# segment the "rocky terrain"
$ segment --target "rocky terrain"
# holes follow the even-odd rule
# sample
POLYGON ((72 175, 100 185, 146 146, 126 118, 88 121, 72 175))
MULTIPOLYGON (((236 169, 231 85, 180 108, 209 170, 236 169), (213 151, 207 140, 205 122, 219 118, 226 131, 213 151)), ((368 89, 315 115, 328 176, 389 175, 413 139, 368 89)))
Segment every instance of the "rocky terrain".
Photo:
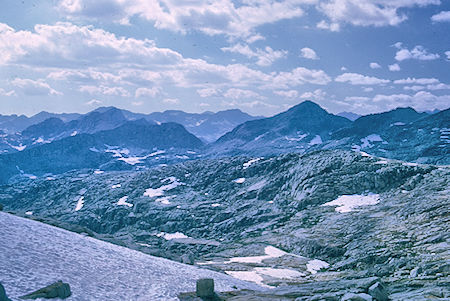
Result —
POLYGON ((378 293, 395 300, 421 300, 450 298, 448 286, 450 278, 449 218, 450 170, 448 166, 429 165, 392 160, 352 151, 331 150, 266 157, 235 157, 192 161, 140 171, 112 171, 100 173, 87 169, 6 184, 0 187, 0 200, 6 210, 148 253, 223 272, 239 279, 252 281, 262 286, 275 287, 269 291, 239 291, 226 296, 231 300, 326 300, 367 300, 378 293))

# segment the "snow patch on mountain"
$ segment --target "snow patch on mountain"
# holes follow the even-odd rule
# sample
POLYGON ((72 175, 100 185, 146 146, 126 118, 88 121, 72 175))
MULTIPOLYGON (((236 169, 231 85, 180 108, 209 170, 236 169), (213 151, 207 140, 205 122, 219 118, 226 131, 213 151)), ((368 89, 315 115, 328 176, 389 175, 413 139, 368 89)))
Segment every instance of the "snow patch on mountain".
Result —
POLYGON ((322 206, 336 206, 335 211, 343 213, 354 211, 358 208, 363 206, 367 206, 374 205, 378 203, 380 198, 379 194, 373 194, 371 193, 367 195, 343 195, 332 201, 321 205, 322 206))
POLYGON ((82 196, 78 199, 75 209, 75 211, 78 211, 82 209, 84 205, 84 196, 82 196))
POLYGON ((144 196, 147 196, 151 198, 156 197, 163 196, 165 192, 166 191, 171 190, 177 187, 185 184, 181 182, 179 182, 177 178, 173 177, 168 177, 170 178, 163 179, 161 182, 163 183, 169 181, 170 183, 166 185, 164 185, 158 188, 149 188, 144 192, 144 196))
POLYGON ((121 197, 117 203, 117 205, 122 205, 130 207, 133 207, 133 204, 127 202, 128 198, 128 196, 123 196, 125 197, 121 197))
POLYGON ((264 158, 254 158, 256 159, 252 159, 249 161, 244 163, 243 165, 243 169, 247 169, 248 168, 253 164, 261 160, 262 159, 264 158))
POLYGON ((311 274, 315 274, 323 268, 328 268, 329 266, 330 265, 326 262, 321 260, 315 259, 310 261, 306 264, 307 269, 311 274))
POLYGON ((235 183, 240 184, 241 184, 245 182, 246 180, 246 178, 238 178, 232 181, 235 183))
POLYGON ((310 147, 311 146, 318 145, 323 143, 321 136, 317 135, 309 142, 310 147))

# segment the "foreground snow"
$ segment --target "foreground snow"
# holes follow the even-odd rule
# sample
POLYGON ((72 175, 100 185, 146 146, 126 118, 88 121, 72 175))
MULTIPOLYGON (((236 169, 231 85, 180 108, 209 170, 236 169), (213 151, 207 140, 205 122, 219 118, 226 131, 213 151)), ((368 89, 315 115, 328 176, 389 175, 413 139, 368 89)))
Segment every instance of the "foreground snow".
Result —
POLYGON ((0 212, 0 227, 3 231, 0 237, 0 258, 1 282, 5 286, 8 296, 14 301, 19 300, 18 297, 59 280, 70 283, 73 296, 65 300, 177 300, 176 295, 181 292, 195 291, 195 279, 207 277, 215 279, 216 287, 218 291, 232 290, 234 285, 240 288, 249 288, 258 289, 258 286, 238 280, 226 275, 152 256, 70 232, 44 224, 0 212))

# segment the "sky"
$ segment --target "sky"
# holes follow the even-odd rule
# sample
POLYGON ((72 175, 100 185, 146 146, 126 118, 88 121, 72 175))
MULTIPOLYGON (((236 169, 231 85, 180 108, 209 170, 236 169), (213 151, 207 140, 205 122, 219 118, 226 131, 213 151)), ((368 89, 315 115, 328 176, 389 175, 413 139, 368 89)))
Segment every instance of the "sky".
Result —
POLYGON ((101 106, 112 106, 144 113, 176 109, 192 112, 215 111, 237 108, 254 115, 271 116, 305 100, 312 100, 333 114, 348 110, 362 115, 410 106, 419 111, 449 108, 450 104, 450 0, 219 0, 215 1, 193 0, 26 0, 18 1, 0 0, 0 114, 21 114, 32 115, 44 110, 51 112, 87 112, 101 106))

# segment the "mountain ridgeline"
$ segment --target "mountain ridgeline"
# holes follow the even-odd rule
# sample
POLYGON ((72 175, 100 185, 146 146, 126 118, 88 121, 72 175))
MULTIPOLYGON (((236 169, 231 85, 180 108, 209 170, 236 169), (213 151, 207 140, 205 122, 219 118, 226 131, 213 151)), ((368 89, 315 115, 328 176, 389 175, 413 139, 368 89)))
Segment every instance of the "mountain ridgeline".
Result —
MULTIPOLYGON (((411 108, 400 108, 387 112, 362 116, 353 121, 341 116, 330 114, 318 105, 310 101, 306 101, 272 117, 259 119, 237 110, 231 110, 214 113, 193 114, 177 111, 147 114, 136 113, 111 107, 100 108, 85 115, 40 113, 38 118, 34 116, 28 119, 40 121, 27 127, 19 133, 9 134, 11 126, 0 128, 3 133, 0 137, 0 162, 3 171, 0 177, 0 182, 7 182, 12 178, 17 179, 56 174, 74 169, 122 170, 147 168, 164 164, 170 164, 194 159, 233 156, 274 156, 285 153, 304 153, 324 149, 338 149, 360 151, 383 157, 421 163, 450 164, 450 126, 449 109, 434 114, 420 113, 411 108), (44 115, 50 118, 40 120, 44 115)), ((3 121, 15 119, 1 116, 3 121)))

